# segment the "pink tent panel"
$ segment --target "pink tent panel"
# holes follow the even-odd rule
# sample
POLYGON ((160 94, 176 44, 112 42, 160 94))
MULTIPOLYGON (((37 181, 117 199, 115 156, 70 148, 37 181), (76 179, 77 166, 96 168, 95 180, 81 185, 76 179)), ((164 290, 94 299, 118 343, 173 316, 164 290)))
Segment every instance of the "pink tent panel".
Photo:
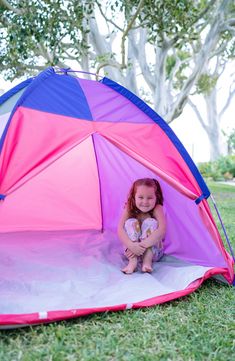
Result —
POLYGON ((90 137, 69 151, 27 182, 17 188, 6 197, 0 208, 0 231, 5 232, 24 230, 82 229, 102 229, 102 220, 99 189, 99 184, 96 161, 93 146, 92 138, 90 137), (93 181, 89 183, 89 188, 87 182, 90 178, 93 181))
POLYGON ((19 107, 13 117, 4 144, 0 157, 0 177, 1 191, 3 194, 9 190, 17 182, 31 171, 35 172, 40 166, 49 161, 65 150, 67 150, 77 144, 83 139, 87 137, 93 131, 89 122, 82 122, 78 126, 78 120, 73 118, 46 113, 25 108, 19 107), (19 161, 23 159, 25 161, 19 161))

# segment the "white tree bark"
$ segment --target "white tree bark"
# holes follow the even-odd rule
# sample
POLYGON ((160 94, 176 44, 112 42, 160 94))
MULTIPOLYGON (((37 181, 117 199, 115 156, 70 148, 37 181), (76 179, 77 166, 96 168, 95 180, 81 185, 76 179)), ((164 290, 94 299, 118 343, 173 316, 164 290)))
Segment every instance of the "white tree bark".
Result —
POLYGON ((207 119, 208 123, 207 128, 207 133, 210 143, 210 160, 213 161, 219 158, 219 157, 222 153, 222 148, 221 150, 222 144, 222 135, 221 133, 219 117, 217 109, 217 93, 216 88, 214 88, 209 95, 205 95, 205 99, 207 114, 207 119))
POLYGON ((168 49, 165 43, 163 43, 161 48, 156 46, 155 50, 155 54, 156 58, 155 63, 155 78, 154 101, 154 107, 162 117, 163 117, 167 120, 168 116, 168 112, 169 106, 167 100, 167 94, 168 90, 166 80, 166 61, 168 49))
MULTIPOLYGON (((93 46, 96 56, 105 56, 112 53, 113 52, 109 42, 106 41, 104 36, 102 35, 101 34, 98 27, 97 22, 95 17, 91 17, 89 20, 89 25, 90 31, 89 36, 90 44, 93 46)), ((123 82, 124 80, 122 74, 119 70, 118 67, 118 63, 114 61, 110 61, 108 58, 105 64, 113 64, 110 66, 105 66, 105 70, 106 70, 110 78, 118 82, 124 83, 123 82)))
MULTIPOLYGON (((127 61, 127 65, 125 81, 125 86, 129 89, 131 89, 138 97, 139 95, 139 91, 137 81, 136 65, 136 61, 134 57, 134 51, 130 37, 128 36, 127 40, 128 42, 127 61)), ((133 34, 134 36, 136 35, 134 34, 133 34)))
POLYGON ((222 121, 222 117, 224 113, 230 104, 232 100, 235 95, 235 89, 232 88, 232 84, 227 100, 220 112, 219 112, 218 108, 217 97, 217 90, 215 86, 209 94, 203 96, 206 106, 206 116, 204 119, 197 106, 193 103, 191 99, 189 99, 188 103, 194 111, 202 127, 205 131, 208 137, 210 145, 210 160, 213 161, 219 158, 219 156, 223 153, 222 144, 223 144, 221 127, 222 121))

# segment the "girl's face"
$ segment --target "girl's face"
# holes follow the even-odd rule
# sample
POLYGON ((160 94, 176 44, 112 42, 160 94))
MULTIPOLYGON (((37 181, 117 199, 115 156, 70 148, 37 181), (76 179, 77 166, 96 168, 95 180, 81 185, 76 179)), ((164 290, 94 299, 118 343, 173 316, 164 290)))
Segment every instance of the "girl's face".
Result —
POLYGON ((136 206, 141 212, 146 213, 150 211, 155 207, 156 203, 156 197, 155 190, 153 187, 149 187, 144 185, 140 185, 139 187, 138 185, 135 195, 135 202, 136 206))

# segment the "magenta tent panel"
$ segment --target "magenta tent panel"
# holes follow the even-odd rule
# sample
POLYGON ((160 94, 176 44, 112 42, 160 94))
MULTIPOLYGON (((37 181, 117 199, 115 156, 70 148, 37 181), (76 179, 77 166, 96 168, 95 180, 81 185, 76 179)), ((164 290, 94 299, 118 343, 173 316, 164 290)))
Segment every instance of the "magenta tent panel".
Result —
POLYGON ((94 121, 120 122, 141 123, 154 123, 149 117, 144 114, 140 112, 138 108, 124 97, 119 94, 110 88, 106 86, 99 82, 95 82, 91 80, 79 79, 78 81, 82 88, 87 99, 94 121))

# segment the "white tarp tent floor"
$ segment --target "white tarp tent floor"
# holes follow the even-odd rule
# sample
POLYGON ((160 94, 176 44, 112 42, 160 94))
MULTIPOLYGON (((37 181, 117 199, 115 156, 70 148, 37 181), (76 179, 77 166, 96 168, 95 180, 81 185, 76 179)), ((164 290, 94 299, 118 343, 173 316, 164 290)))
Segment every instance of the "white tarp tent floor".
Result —
POLYGON ((131 275, 125 275, 120 270, 125 261, 120 243, 116 235, 110 232, 87 231, 77 232, 73 231, 55 232, 29 232, 7 233, 0 235, 0 314, 24 314, 36 312, 46 312, 51 311, 103 307, 124 304, 130 305, 139 302, 158 296, 167 294, 184 289, 195 280, 203 276, 210 267, 195 265, 182 261, 171 256, 164 256, 161 261, 154 264, 154 270, 152 274, 144 274, 138 271, 131 275))

